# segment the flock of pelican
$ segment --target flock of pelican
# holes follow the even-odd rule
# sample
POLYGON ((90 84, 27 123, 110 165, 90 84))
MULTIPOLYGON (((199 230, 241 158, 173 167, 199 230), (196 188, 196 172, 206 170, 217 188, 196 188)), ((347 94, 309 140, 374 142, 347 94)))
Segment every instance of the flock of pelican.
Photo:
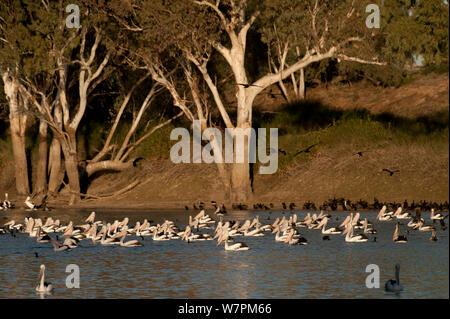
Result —
MULTIPOLYGON (((142 223, 138 221, 133 225, 129 226, 129 218, 125 217, 122 221, 116 220, 112 223, 103 222, 95 219, 95 211, 85 219, 83 224, 76 225, 71 221, 66 225, 62 225, 59 219, 47 218, 44 223, 40 218, 26 217, 23 224, 17 223, 13 220, 6 223, 0 228, 0 234, 18 232, 27 234, 40 243, 51 243, 55 251, 65 251, 76 248, 82 240, 90 240, 94 244, 106 246, 118 245, 124 247, 134 247, 143 246, 142 242, 137 239, 125 240, 128 235, 143 239, 148 236, 155 241, 180 240, 188 243, 198 241, 213 240, 217 239, 217 245, 224 244, 224 249, 228 251, 238 251, 251 249, 244 243, 234 241, 234 237, 261 237, 268 233, 275 234, 275 241, 285 243, 289 245, 308 245, 308 240, 300 234, 299 228, 304 228, 321 231, 323 240, 329 240, 331 235, 343 235, 346 242, 365 242, 370 241, 368 235, 378 233, 371 222, 366 218, 360 221, 360 213, 350 213, 340 225, 335 227, 328 227, 331 216, 322 211, 318 214, 308 214, 300 221, 297 214, 292 213, 289 218, 284 217, 278 218, 271 224, 262 225, 258 216, 241 222, 236 220, 223 221, 223 215, 220 214, 221 208, 217 208, 215 214, 220 220, 212 219, 203 208, 195 217, 189 216, 189 220, 184 230, 178 228, 173 221, 166 220, 161 224, 152 225, 146 218, 142 223), (51 233, 62 233, 62 235, 50 236, 51 233)), ((383 206, 376 217, 377 221, 408 220, 407 226, 414 230, 432 232, 430 240, 437 241, 435 225, 425 225, 425 221, 418 210, 413 218, 408 212, 402 212, 402 207, 398 207, 395 211, 387 211, 387 207, 383 206)), ((393 242, 398 243, 407 243, 407 236, 400 234, 400 221, 396 222, 393 234, 393 242)), ((444 219, 448 217, 436 212, 432 209, 429 218, 434 222, 438 220, 445 226, 444 219)), ((375 236, 372 241, 377 241, 375 236)))
MULTIPOLYGON (((344 236, 345 242, 357 243, 370 241, 368 235, 378 233, 371 222, 366 218, 360 221, 360 213, 350 213, 337 227, 328 227, 331 216, 322 211, 318 214, 308 213, 301 221, 295 213, 290 214, 289 219, 285 216, 279 217, 271 224, 262 224, 258 216, 241 222, 237 220, 223 221, 223 208, 217 207, 215 214, 217 220, 210 217, 203 208, 195 217, 189 216, 188 223, 184 229, 179 229, 172 220, 166 220, 161 224, 152 225, 147 219, 129 226, 129 218, 125 217, 122 221, 116 220, 112 223, 106 223, 95 219, 97 213, 93 212, 81 224, 75 225, 71 220, 67 225, 63 225, 60 220, 49 217, 43 222, 40 218, 26 217, 23 224, 11 220, 0 227, 0 234, 10 233, 13 237, 17 233, 24 233, 33 238, 39 243, 51 243, 55 252, 67 251, 79 247, 81 241, 86 240, 104 246, 138 247, 143 245, 144 237, 148 237, 155 241, 180 240, 189 243, 198 241, 217 240, 217 246, 224 244, 225 251, 242 251, 251 249, 248 245, 240 241, 235 241, 235 237, 259 237, 264 236, 268 233, 274 235, 274 240, 289 245, 308 245, 308 240, 300 234, 299 228, 305 228, 322 232, 322 240, 330 240, 330 235, 339 235, 344 236), (126 236, 134 236, 142 240, 134 239, 126 240, 126 236)), ((438 241, 435 225, 425 225, 425 221, 418 210, 414 217, 399 207, 394 211, 388 211, 387 207, 383 206, 376 217, 377 221, 383 222, 410 219, 406 226, 413 230, 422 231, 432 231, 430 241, 438 241)), ((49 292, 54 288, 44 281, 45 271, 45 266, 41 264, 39 284, 35 290, 39 292, 49 292)), ((400 235, 400 222, 396 221, 393 236, 393 243, 407 243, 406 235, 400 235)), ((442 230, 446 228, 444 220, 448 217, 436 212, 432 208, 429 219, 434 222, 438 219, 441 223, 442 230)), ((2 206, 8 205, 7 197, 2 206)), ((392 281, 389 285, 393 286, 396 281, 392 281)), ((395 290, 399 287, 389 287, 395 290)), ((372 241, 377 241, 375 236, 372 241)))

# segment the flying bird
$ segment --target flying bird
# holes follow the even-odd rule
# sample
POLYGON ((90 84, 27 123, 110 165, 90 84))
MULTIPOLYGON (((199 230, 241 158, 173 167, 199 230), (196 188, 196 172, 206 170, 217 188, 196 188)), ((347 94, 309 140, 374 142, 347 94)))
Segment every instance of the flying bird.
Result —
POLYGON ((251 86, 258 87, 262 88, 262 86, 252 84, 240 83, 236 84, 239 85, 240 85, 244 87, 245 88, 249 88, 251 86))
POLYGON ((286 151, 282 149, 278 149, 278 152, 282 153, 285 157, 287 154, 287 152, 286 151))
POLYGON ((400 172, 400 170, 394 170, 394 171, 384 168, 383 167, 382 172, 388 172, 390 176, 393 176, 394 173, 400 172))
POLYGON ((365 152, 368 152, 368 150, 364 150, 366 151, 359 151, 353 154, 354 155, 359 155, 359 157, 362 157, 365 152))
POLYGON ((311 145, 306 148, 302 150, 299 150, 298 152, 294 154, 294 156, 298 155, 302 153, 309 153, 311 152, 311 148, 312 148, 320 143, 316 143, 316 144, 311 145))
POLYGON ((133 166, 136 167, 137 167, 138 162, 144 159, 143 157, 139 157, 133 160, 133 166))

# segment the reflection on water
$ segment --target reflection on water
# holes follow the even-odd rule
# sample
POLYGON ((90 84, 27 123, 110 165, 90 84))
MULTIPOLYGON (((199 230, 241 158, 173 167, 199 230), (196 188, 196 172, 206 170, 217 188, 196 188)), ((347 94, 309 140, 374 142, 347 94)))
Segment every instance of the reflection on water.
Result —
MULTIPOLYGON (((290 246, 274 241, 274 235, 266 232, 264 237, 238 237, 252 249, 240 252, 226 252, 222 246, 216 246, 217 241, 186 243, 179 240, 156 242, 145 236, 144 247, 127 248, 118 246, 92 245, 92 241, 82 240, 81 247, 67 252, 54 252, 49 243, 38 243, 24 234, 17 234, 15 238, 8 235, 0 236, 0 298, 233 298, 449 298, 448 230, 442 231, 437 223, 439 242, 429 242, 430 232, 410 231, 407 244, 396 244, 391 241, 395 222, 374 222, 374 226, 379 233, 369 237, 377 237, 377 242, 357 243, 346 243, 341 235, 330 235, 331 241, 323 241, 320 231, 299 228, 302 235, 308 239, 308 246, 290 246), (399 296, 384 292, 384 282, 394 277, 394 266, 397 262, 401 264, 400 278, 405 289, 399 296), (55 288, 52 295, 39 295, 35 290, 39 269, 41 263, 46 264, 46 281, 51 282, 55 288), (380 268, 380 289, 369 289, 365 287, 366 269, 367 264, 377 264, 380 268), (67 289, 64 283, 68 275, 65 271, 68 264, 77 264, 80 268, 80 289, 67 289)), ((109 222, 129 216, 131 225, 146 218, 155 223, 160 223, 167 219, 174 221, 181 229, 187 223, 188 213, 184 211, 129 211, 125 212, 104 211, 97 213, 96 219, 109 222)), ((72 219, 77 224, 89 215, 89 211, 56 210, 34 215, 44 218, 51 215, 65 223, 72 219)), ((228 214, 227 219, 246 219, 258 214, 263 224, 272 223, 282 212, 250 212, 239 211, 228 214)), ((10 220, 14 212, 16 221, 21 222, 31 212, 20 212, 16 210, 0 214, 0 224, 10 220)), ((344 219, 346 213, 334 213, 328 227, 335 226, 344 219)), ((376 213, 361 213, 361 217, 375 221, 376 213)), ((302 220, 306 213, 300 211, 298 215, 302 220)), ((403 233, 409 227, 401 226, 403 233)), ((425 216, 428 224, 430 216, 425 216)))

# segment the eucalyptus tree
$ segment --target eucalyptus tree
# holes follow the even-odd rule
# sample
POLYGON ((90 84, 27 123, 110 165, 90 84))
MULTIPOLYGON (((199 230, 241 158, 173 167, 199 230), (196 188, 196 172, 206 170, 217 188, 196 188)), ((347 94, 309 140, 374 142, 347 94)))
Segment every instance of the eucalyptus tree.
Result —
POLYGON ((449 43, 449 6, 448 1, 438 0, 422 0, 412 1, 396 0, 394 1, 386 1, 381 8, 382 19, 385 23, 381 25, 383 36, 383 45, 382 52, 386 59, 403 67, 405 64, 412 65, 415 57, 423 57, 423 65, 438 65, 444 62, 448 63, 449 43))
MULTIPOLYGON (((175 84, 167 74, 174 64, 182 68, 187 76, 186 80, 192 89, 191 77, 189 70, 196 69, 206 85, 210 98, 218 110, 225 127, 236 129, 234 139, 244 139, 245 154, 248 150, 249 130, 252 126, 252 107, 256 96, 272 85, 284 80, 312 63, 331 58, 365 63, 382 64, 376 57, 369 54, 370 50, 361 50, 361 46, 369 48, 372 41, 370 34, 365 26, 365 11, 358 1, 322 1, 318 0, 288 1, 267 0, 263 1, 237 0, 210 1, 206 0, 125 1, 115 0, 115 6, 104 9, 108 14, 125 29, 133 33, 141 48, 134 51, 135 55, 140 57, 140 67, 150 70, 154 79, 164 85, 172 94, 175 106, 179 107, 192 120, 194 116, 184 97, 177 92, 175 84), (263 35, 267 44, 279 57, 270 64, 277 67, 250 83, 248 69, 251 62, 246 57, 248 34, 251 28, 263 35), (226 105, 223 92, 218 88, 216 78, 220 78, 224 74, 214 74, 208 66, 212 54, 218 54, 223 58, 232 74, 235 91, 234 99, 237 106, 236 118, 232 119, 230 105, 226 105)), ((232 201, 245 201, 251 196, 249 161, 242 163, 234 162, 230 169, 229 185, 232 201)), ((191 89, 192 104, 200 111, 198 95, 191 89)))
MULTIPOLYGON (((39 137, 40 141, 36 191, 44 191, 47 179, 47 126, 51 129, 53 140, 51 144, 48 167, 50 172, 48 187, 50 192, 56 192, 62 183, 61 166, 61 159, 64 158, 64 170, 68 178, 68 185, 71 196, 69 203, 74 203, 80 195, 80 161, 77 142, 77 131, 85 115, 88 104, 104 81, 119 72, 127 72, 121 65, 120 32, 102 15, 95 10, 96 2, 88 1, 80 2, 80 16, 81 24, 76 28, 69 28, 67 24, 66 9, 71 1, 46 1, 38 2, 30 0, 15 1, 10 0, 2 4, 1 11, 2 33, 1 62, 5 91, 9 98, 10 114, 18 113, 25 119, 31 115, 40 121, 39 137)), ((147 123, 144 129, 138 129, 146 111, 159 91, 158 86, 143 82, 148 79, 148 74, 141 72, 140 79, 131 85, 126 92, 117 97, 120 106, 103 147, 92 159, 88 159, 85 169, 87 175, 92 175, 100 171, 121 170, 134 166, 136 161, 130 156, 138 145, 159 128, 167 124, 173 119, 161 120, 155 124, 147 123), (138 94, 147 89, 144 99, 134 99, 140 103, 140 108, 126 135, 118 146, 111 142, 133 93, 138 94), (137 142, 133 139, 139 131, 137 142)), ((18 144, 24 155, 24 141, 25 133, 20 125, 18 129, 21 144, 13 141, 14 149, 18 144)), ((28 170, 22 165, 17 171, 16 175, 28 170)), ((21 193, 29 193, 29 186, 21 188, 21 193)), ((26 155, 23 161, 26 166, 26 155)))

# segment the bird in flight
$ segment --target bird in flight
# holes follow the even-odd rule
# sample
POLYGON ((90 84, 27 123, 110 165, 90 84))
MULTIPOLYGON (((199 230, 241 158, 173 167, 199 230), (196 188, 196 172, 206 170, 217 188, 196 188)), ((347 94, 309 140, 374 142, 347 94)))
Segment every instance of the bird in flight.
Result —
POLYGON ((394 173, 400 172, 400 170, 394 170, 394 171, 384 168, 383 167, 382 171, 385 172, 389 173, 390 176, 393 176, 394 173))
POLYGON ((309 153, 311 152, 311 148, 312 148, 320 143, 316 143, 316 144, 311 145, 306 148, 302 150, 300 150, 296 153, 293 155, 295 156, 304 152, 305 153, 309 153))
POLYGON ((278 148, 278 152, 282 153, 285 157, 287 155, 287 152, 284 150, 280 148, 279 150, 278 148))
POLYGON ((251 86, 258 87, 262 88, 262 86, 260 86, 252 84, 239 83, 236 85, 240 85, 245 87, 243 88, 249 88, 251 86))
POLYGON ((359 151, 353 154, 354 155, 359 155, 361 157, 364 155, 362 154, 369 151, 366 150, 364 151, 359 151))

